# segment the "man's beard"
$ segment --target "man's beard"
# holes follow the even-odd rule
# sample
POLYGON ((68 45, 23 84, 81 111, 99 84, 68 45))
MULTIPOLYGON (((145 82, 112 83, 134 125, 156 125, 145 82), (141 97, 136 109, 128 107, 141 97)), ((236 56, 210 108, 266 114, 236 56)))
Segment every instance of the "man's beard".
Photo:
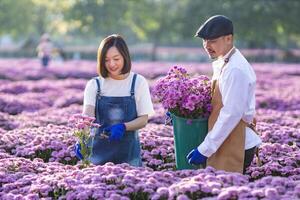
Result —
POLYGON ((217 58, 217 56, 209 54, 208 55, 211 60, 216 60, 217 58))

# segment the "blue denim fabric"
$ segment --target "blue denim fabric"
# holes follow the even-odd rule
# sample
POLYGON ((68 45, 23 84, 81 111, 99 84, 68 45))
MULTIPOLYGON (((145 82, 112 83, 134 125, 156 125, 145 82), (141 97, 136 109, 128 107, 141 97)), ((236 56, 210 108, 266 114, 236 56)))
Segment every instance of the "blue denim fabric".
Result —
POLYGON ((50 59, 50 57, 48 56, 43 56, 41 60, 43 67, 47 68, 46 67, 48 66, 50 59))
POLYGON ((140 143, 137 131, 126 131, 126 132, 120 141, 111 141, 107 138, 100 137, 100 134, 108 134, 103 132, 103 129, 109 126, 119 123, 123 123, 131 121, 137 118, 136 104, 134 96, 134 87, 136 78, 136 74, 134 74, 131 87, 130 96, 120 97, 115 97, 101 96, 101 92, 100 88, 99 79, 95 78, 97 82, 98 90, 97 92, 95 114, 96 112, 96 122, 102 125, 97 131, 96 135, 93 142, 92 154, 89 160, 94 164, 98 165, 104 164, 107 162, 112 162, 116 164, 123 163, 127 163, 133 166, 141 166, 142 164, 140 152, 141 150, 140 143))

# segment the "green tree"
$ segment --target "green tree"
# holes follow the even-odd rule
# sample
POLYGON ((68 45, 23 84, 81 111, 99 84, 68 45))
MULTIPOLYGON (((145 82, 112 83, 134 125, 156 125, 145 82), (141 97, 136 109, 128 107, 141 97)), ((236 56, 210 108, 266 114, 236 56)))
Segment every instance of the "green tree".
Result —
POLYGON ((296 0, 254 0, 250 1, 244 0, 220 0, 210 1, 200 0, 196 1, 190 0, 185 0, 186 5, 183 11, 187 19, 181 31, 185 39, 189 39, 190 31, 194 34, 201 24, 209 17, 216 14, 222 14, 228 16, 234 23, 236 39, 245 47, 272 47, 281 47, 294 46, 298 41, 298 48, 300 41, 300 27, 298 21, 300 14, 297 10, 300 10, 300 1, 296 0))
POLYGON ((180 12, 182 4, 180 1, 175 2, 172 0, 151 0, 146 0, 142 1, 128 1, 129 8, 125 16, 126 21, 128 25, 133 31, 136 35, 141 41, 151 41, 153 44, 151 60, 156 60, 156 50, 158 45, 169 43, 176 43, 181 39, 181 35, 178 31, 182 23, 182 16, 180 12))
POLYGON ((10 34, 12 36, 16 38, 22 35, 25 36, 32 32, 32 26, 28 26, 34 21, 32 21, 33 17, 32 12, 33 4, 31 0, 12 1, 10 0, 1 0, 0 3, 0 35, 6 34, 10 34))
POLYGON ((113 33, 118 33, 122 31, 119 31, 125 28, 124 15, 127 9, 127 1, 125 0, 115 1, 117 0, 88 0, 90 1, 82 0, 75 0, 75 1, 71 8, 70 12, 66 14, 66 18, 68 22, 74 22, 74 21, 78 22, 77 33, 86 36, 91 36, 95 37, 104 36, 113 33))
POLYGON ((6 0, 0 0, 0 36, 4 34, 9 34, 16 38, 20 38, 39 37, 42 33, 47 32, 54 36, 60 36, 82 37, 86 43, 88 38, 100 40, 100 38, 113 33, 119 33, 125 36, 126 40, 132 43, 143 42, 149 42, 153 44, 153 60, 155 60, 155 53, 157 45, 199 45, 193 36, 200 25, 209 17, 216 14, 222 14, 227 16, 232 19, 234 23, 236 40, 241 47, 263 48, 265 47, 270 48, 281 47, 279 48, 300 47, 300 27, 298 21, 300 17, 300 0, 216 0, 212 1, 204 0, 104 0, 53 0, 49 1, 33 0, 20 0, 16 1, 6 0))

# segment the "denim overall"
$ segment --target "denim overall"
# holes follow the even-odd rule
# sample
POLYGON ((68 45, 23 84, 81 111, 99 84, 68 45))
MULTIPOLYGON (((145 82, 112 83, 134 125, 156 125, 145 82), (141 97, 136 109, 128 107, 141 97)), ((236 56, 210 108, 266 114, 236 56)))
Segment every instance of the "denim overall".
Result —
POLYGON ((142 165, 140 153, 140 143, 137 131, 126 131, 124 135, 120 141, 111 141, 107 138, 100 137, 100 134, 106 134, 108 133, 103 133, 103 129, 111 125, 119 123, 123 123, 131 121, 137 118, 136 104, 134 94, 134 90, 136 78, 137 74, 134 74, 131 85, 130 96, 119 97, 101 96, 101 92, 99 78, 96 77, 95 79, 97 83, 97 90, 95 111, 96 117, 96 123, 98 123, 102 126, 97 130, 92 146, 92 153, 90 159, 91 162, 96 165, 101 165, 107 162, 112 162, 116 164, 127 163, 133 166, 140 166, 142 165))

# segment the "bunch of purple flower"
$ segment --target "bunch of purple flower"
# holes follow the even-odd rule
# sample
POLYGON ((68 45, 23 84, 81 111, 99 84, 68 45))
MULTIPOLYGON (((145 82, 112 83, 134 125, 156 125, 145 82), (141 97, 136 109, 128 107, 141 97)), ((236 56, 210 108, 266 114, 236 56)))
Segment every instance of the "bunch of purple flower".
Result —
POLYGON ((187 118, 189 119, 206 118, 208 117, 210 113, 212 108, 211 103, 211 85, 210 81, 208 77, 204 75, 193 77, 188 74, 185 68, 176 66, 171 68, 166 76, 158 80, 156 85, 154 87, 153 92, 154 98, 161 102, 164 108, 177 116, 187 118))
POLYGON ((92 151, 92 148, 90 144, 93 140, 95 135, 96 129, 100 127, 100 125, 96 123, 94 123, 95 119, 94 117, 85 116, 80 114, 75 114, 69 119, 69 123, 73 125, 74 129, 74 134, 78 139, 78 141, 75 146, 76 156, 83 160, 82 161, 84 166, 88 166, 90 164, 89 159, 90 156, 92 151), (79 152, 78 151, 77 153, 78 149, 80 149, 79 152), (76 150, 76 146, 77 144, 77 148, 76 150))

